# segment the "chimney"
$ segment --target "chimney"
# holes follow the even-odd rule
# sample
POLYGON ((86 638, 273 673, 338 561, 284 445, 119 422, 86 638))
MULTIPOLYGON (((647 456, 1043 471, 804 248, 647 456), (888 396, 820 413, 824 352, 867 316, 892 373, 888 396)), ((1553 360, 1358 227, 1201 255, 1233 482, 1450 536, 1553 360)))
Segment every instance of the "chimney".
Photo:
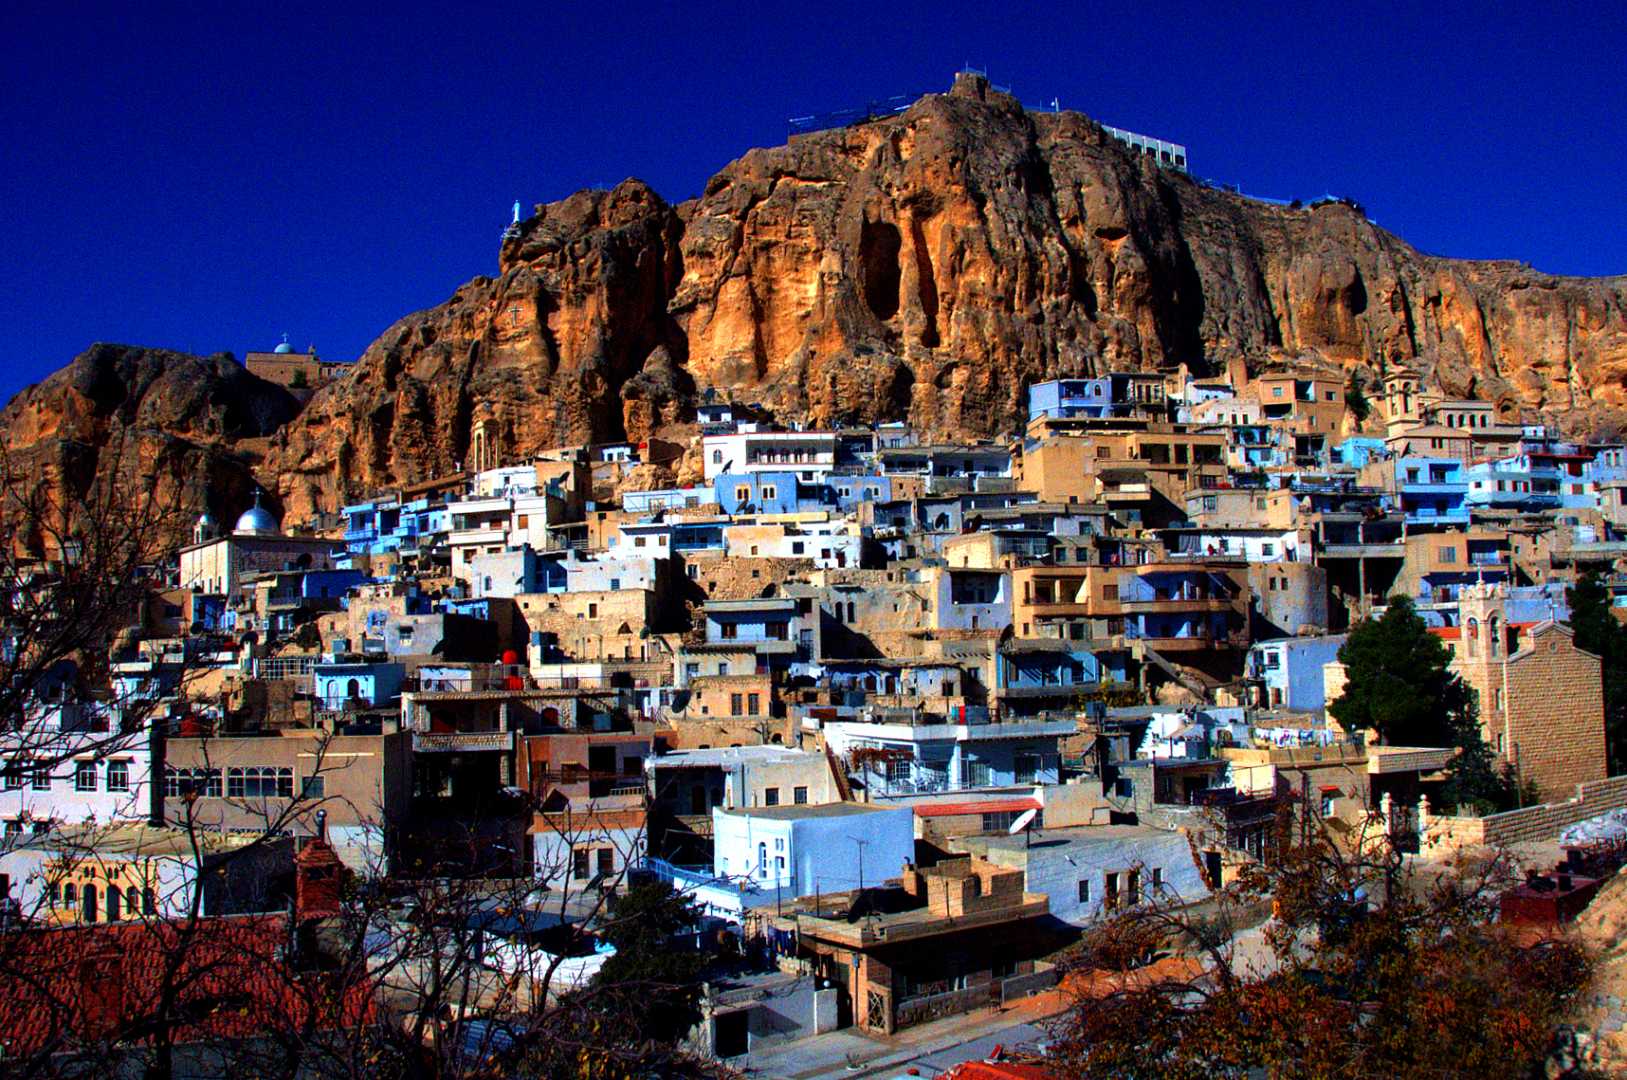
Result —
POLYGON ((296 887, 295 904, 295 919, 298 924, 339 915, 342 908, 340 895, 347 871, 326 839, 326 811, 318 810, 315 815, 316 836, 307 843, 295 858, 296 887))

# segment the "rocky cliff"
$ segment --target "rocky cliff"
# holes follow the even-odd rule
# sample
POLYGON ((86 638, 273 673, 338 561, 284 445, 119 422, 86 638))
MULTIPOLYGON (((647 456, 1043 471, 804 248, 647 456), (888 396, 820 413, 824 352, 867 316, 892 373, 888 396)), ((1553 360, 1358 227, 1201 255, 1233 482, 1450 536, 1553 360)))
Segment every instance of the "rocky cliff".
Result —
POLYGON ((563 442, 645 437, 686 420, 707 388, 767 406, 781 419, 818 424, 900 418, 936 435, 997 435, 1019 427, 1028 384, 1056 376, 1187 363, 1197 370, 1261 370, 1291 359, 1323 360, 1371 376, 1395 364, 1415 368, 1447 392, 1491 398, 1507 417, 1548 414, 1574 426, 1610 422, 1627 412, 1627 279, 1559 278, 1514 265, 1425 257, 1344 203, 1289 210, 1218 191, 1131 154, 1081 114, 1032 114, 976 77, 961 77, 949 93, 929 96, 891 119, 799 137, 782 147, 752 150, 713 177, 699 198, 673 207, 637 180, 540 207, 501 247, 499 276, 473 279, 441 306, 403 318, 372 344, 348 377, 325 388, 276 437, 262 470, 297 518, 377 486, 441 474, 470 459, 472 432, 480 426, 504 459, 563 442))
POLYGON ((227 353, 206 357, 135 346, 96 344, 49 378, 18 393, 0 414, 0 429, 4 429, 7 474, 21 485, 44 482, 61 507, 72 507, 99 478, 117 478, 132 505, 144 504, 175 514, 172 525, 183 532, 199 509, 210 507, 218 514, 235 513, 247 505, 269 436, 290 422, 300 410, 290 393, 250 374, 227 353))

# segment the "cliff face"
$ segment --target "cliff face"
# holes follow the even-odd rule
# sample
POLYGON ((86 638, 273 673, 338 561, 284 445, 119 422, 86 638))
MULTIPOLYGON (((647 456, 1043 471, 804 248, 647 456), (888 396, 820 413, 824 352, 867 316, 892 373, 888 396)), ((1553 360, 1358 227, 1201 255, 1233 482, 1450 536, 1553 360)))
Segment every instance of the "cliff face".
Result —
POLYGON ((277 436, 262 471, 296 519, 382 485, 423 479, 471 461, 472 432, 479 426, 504 460, 564 442, 646 437, 687 417, 708 387, 812 424, 901 418, 934 435, 995 435, 1019 428, 1028 384, 1052 377, 1188 363, 1196 370, 1258 370, 1291 358, 1323 359, 1370 375, 1395 364, 1415 368, 1449 393, 1487 396, 1508 416, 1546 414, 1577 428, 1627 415, 1627 279, 1554 278, 1518 265, 1425 257, 1343 204, 1283 209, 1215 191, 1132 155, 1080 114, 1030 114, 977 78, 962 77, 949 94, 928 96, 894 119, 800 137, 786 146, 751 151, 716 174, 698 199, 673 207, 637 180, 544 206, 502 245, 498 278, 474 278, 441 306, 406 317, 384 332, 345 379, 326 387, 277 436))
POLYGON ((87 492, 97 477, 118 478, 132 500, 177 512, 176 527, 190 527, 189 517, 207 505, 218 515, 235 514, 247 505, 267 438, 298 415, 298 404, 287 391, 251 375, 227 353, 207 357, 133 346, 96 344, 47 379, 18 393, 0 414, 8 466, 18 480, 44 482, 65 505, 87 492))

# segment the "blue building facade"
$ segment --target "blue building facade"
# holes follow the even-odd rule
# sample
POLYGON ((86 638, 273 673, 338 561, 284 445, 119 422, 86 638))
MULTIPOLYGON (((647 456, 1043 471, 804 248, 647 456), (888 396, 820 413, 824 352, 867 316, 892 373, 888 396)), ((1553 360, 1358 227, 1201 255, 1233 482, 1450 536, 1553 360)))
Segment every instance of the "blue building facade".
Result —
POLYGON ((1108 377, 1097 378, 1056 380, 1035 384, 1029 388, 1029 417, 1031 421, 1042 417, 1061 418, 1103 418, 1111 415, 1112 405, 1111 381, 1108 377))
POLYGON ((1457 459, 1407 456, 1395 460, 1396 488, 1400 509, 1405 516, 1408 527, 1466 526, 1470 519, 1467 503, 1468 485, 1463 474, 1463 463, 1457 459))

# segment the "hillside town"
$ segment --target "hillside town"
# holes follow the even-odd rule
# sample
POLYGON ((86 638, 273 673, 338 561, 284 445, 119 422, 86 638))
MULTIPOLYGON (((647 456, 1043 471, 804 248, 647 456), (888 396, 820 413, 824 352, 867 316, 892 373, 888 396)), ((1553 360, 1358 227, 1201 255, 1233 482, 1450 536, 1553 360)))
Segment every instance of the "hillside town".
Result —
MULTIPOLYGON (((1316 821, 1423 865, 1489 845, 1599 841, 1626 834, 1627 777, 1612 777, 1603 658, 1578 645, 1570 597, 1583 578, 1604 582, 1612 612, 1627 617, 1627 442, 1568 440, 1489 401, 1447 399, 1400 366, 1365 387, 1334 367, 1249 372, 1119 372, 1029 385, 1027 426, 1002 441, 922 442, 902 423, 806 430, 747 403, 714 398, 696 408, 689 439, 563 447, 512 461, 488 416, 470 417, 465 460, 456 473, 377 492, 294 527, 266 492, 234 505, 212 494, 185 543, 150 569, 156 587, 101 663, 64 661, 28 692, 24 723, 5 734, 0 883, 10 924, 111 930, 176 920, 222 927, 219 948, 263 950, 271 965, 322 972, 323 926, 374 883, 429 882, 473 898, 461 916, 492 986, 468 978, 456 1016, 490 1016, 493 995, 557 995, 585 983, 618 952, 608 914, 629 890, 657 882, 688 901, 695 920, 672 939, 729 965, 710 969, 685 1046, 768 1075, 835 1075, 852 1064, 856 1032, 877 1062, 913 1030, 953 1025, 1057 995, 1067 979, 1057 957, 1093 925, 1148 903, 1201 907, 1278 853, 1281 820, 1316 821), (1416 613, 1472 699, 1481 742, 1517 803, 1476 809, 1447 788, 1462 746, 1398 744, 1333 715, 1347 686, 1346 641, 1399 604, 1416 613), (105 668, 112 693, 89 686, 90 669, 105 668)), ((423 989, 400 964, 336 995, 337 1024, 390 1011, 423 989)), ((150 978, 133 935, 121 946, 127 990, 88 985, 75 1001, 83 1022, 108 1024, 150 978)), ((1602 879, 1577 875, 1517 897, 1507 910, 1556 921, 1575 917, 1602 879)), ((346 378, 344 367, 290 351, 254 355, 260 375, 303 389, 346 378)), ((373 909, 368 940, 385 952, 423 920, 399 902, 373 909)), ((14 1015, 0 1036, 7 1057, 39 1052, 55 1035, 14 1015)), ((245 1006, 230 1034, 249 1038, 259 1012, 287 1012, 281 989, 245 1006)), ((97 965, 100 947, 88 938, 68 963, 97 965)))

